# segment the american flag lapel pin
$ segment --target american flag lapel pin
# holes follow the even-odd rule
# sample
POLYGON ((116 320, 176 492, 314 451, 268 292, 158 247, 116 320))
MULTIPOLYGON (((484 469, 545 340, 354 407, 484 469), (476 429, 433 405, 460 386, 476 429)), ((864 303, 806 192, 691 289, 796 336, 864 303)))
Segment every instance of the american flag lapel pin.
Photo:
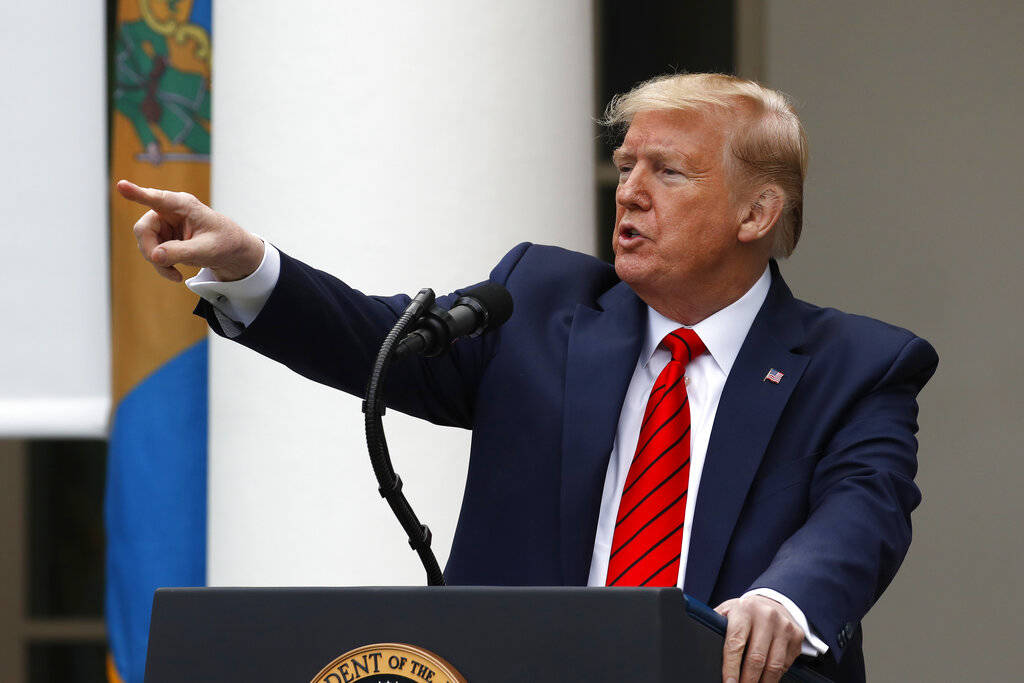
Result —
POLYGON ((762 381, 769 381, 775 384, 779 384, 784 375, 783 372, 774 368, 770 368, 768 372, 762 381))

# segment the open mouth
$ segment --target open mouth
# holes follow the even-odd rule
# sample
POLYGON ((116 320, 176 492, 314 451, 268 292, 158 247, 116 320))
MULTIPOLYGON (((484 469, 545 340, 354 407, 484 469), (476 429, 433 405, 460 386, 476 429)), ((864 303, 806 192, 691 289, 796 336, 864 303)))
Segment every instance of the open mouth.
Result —
POLYGON ((646 237, 640 232, 631 226, 620 226, 619 239, 623 241, 633 241, 633 240, 646 237))

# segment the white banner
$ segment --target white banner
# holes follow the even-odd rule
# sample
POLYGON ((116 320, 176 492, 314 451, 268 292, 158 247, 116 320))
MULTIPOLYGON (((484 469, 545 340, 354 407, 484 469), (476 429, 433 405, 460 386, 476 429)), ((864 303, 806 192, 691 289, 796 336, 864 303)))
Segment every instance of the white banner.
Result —
POLYGON ((6 2, 0 27, 0 61, 3 71, 3 95, 0 99, 0 128, 4 142, 0 174, 0 214, 2 221, 4 268, 0 301, 0 438, 51 436, 104 436, 109 410, 110 370, 106 80, 106 2, 94 0, 80 3, 6 2))

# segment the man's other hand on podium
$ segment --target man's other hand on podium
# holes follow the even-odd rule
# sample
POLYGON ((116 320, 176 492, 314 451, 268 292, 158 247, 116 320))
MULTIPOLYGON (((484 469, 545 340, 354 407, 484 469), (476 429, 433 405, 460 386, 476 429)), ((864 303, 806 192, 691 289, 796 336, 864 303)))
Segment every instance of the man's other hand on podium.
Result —
POLYGON ((724 683, 777 683, 800 654, 805 634, 782 605, 768 597, 757 595, 748 595, 739 598, 728 600, 719 605, 715 610, 729 619, 724 643, 722 679, 724 683))

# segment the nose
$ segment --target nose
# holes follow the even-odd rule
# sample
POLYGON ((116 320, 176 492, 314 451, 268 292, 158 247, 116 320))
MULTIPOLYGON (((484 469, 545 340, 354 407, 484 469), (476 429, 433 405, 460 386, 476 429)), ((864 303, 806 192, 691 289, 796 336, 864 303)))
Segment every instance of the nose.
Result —
POLYGON ((627 176, 621 177, 615 193, 616 203, 624 208, 645 211, 650 209, 651 203, 650 196, 646 187, 646 173, 638 166, 630 170, 627 176))

